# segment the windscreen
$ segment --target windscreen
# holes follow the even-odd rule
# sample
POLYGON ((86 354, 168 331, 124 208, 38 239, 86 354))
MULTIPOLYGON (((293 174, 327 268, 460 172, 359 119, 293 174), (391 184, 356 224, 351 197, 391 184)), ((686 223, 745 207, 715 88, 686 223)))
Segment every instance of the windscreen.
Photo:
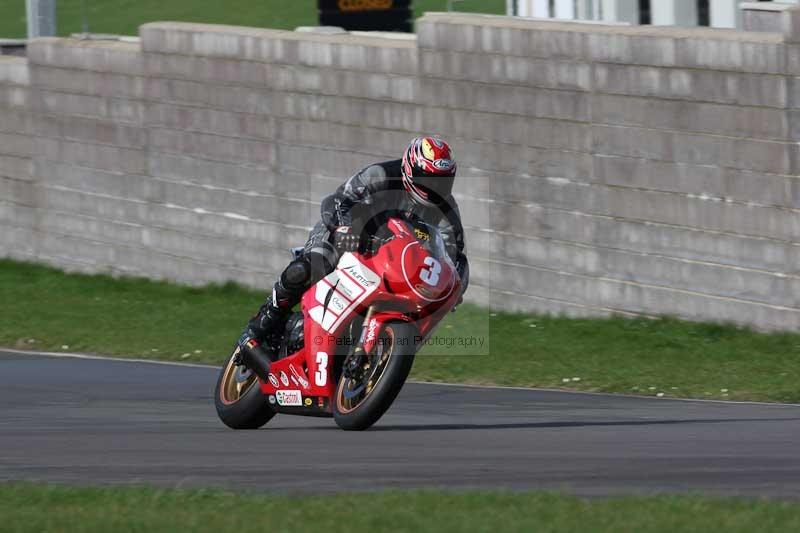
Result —
POLYGON ((421 221, 416 221, 413 225, 413 231, 416 238, 428 252, 434 257, 438 259, 443 259, 448 258, 444 241, 438 228, 421 221))

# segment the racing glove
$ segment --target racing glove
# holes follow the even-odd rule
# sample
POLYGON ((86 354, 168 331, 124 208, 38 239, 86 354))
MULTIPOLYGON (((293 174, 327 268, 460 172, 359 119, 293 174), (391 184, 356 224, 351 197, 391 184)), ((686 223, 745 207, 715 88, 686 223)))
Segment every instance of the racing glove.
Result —
POLYGON ((357 250, 359 245, 359 236, 354 233, 351 226, 338 226, 333 234, 333 246, 340 252, 352 252, 357 250))

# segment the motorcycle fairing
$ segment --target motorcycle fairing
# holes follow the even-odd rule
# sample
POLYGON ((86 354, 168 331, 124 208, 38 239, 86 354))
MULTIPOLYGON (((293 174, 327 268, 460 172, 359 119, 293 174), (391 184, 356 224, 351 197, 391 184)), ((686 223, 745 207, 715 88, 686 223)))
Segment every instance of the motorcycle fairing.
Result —
POLYGON ((314 290, 316 305, 310 308, 309 316, 327 332, 333 334, 359 305, 363 301, 378 288, 380 280, 379 276, 360 262, 356 256, 348 252, 341 257, 337 269, 317 283, 314 290))
POLYGON ((417 234, 415 226, 394 218, 387 225, 395 238, 370 255, 344 253, 335 270, 317 283, 304 294, 301 301, 303 316, 304 348, 271 364, 271 380, 259 384, 275 412, 316 416, 332 416, 331 400, 335 395, 334 369, 336 355, 348 351, 343 342, 349 338, 341 333, 355 316, 371 305, 377 306, 370 322, 362 325, 361 335, 365 337, 365 352, 370 352, 384 323, 393 320, 416 321, 421 339, 427 339, 439 321, 455 304, 460 283, 455 269, 446 253, 438 231, 434 228, 425 226, 423 235, 417 234), (293 398, 293 405, 279 405, 277 393, 279 391, 300 391, 302 404, 297 406, 296 395, 283 394, 279 396, 293 398), (370 323, 376 335, 369 340, 370 323), (434 283, 432 276, 435 270, 439 277, 434 283), (285 374, 290 384, 285 385, 282 379, 285 374))

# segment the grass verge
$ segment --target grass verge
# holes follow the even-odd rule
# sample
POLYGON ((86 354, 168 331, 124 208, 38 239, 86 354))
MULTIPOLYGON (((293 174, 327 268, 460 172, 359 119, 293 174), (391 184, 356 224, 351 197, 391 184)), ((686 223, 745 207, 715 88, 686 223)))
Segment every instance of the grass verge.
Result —
POLYGON ((684 496, 667 496, 587 500, 547 493, 455 492, 412 491, 326 496, 305 496, 297 497, 266 495, 247 496, 214 490, 182 491, 139 488, 73 488, 20 484, 0 485, 0 514, 3 518, 3 530, 16 533, 57 531, 64 532, 146 531, 150 533, 182 531, 206 532, 307 531, 349 532, 356 531, 458 532, 475 531, 530 532, 630 532, 645 533, 685 531, 710 532, 784 532, 800 530, 800 507, 795 502, 751 501, 684 496))
MULTIPOLYGON (((317 24, 317 0, 235 0, 224 2, 213 0, 171 0, 167 2, 160 0, 58 0, 57 5, 57 32, 63 36, 82 31, 83 9, 81 5, 85 2, 90 31, 94 33, 107 33, 129 35, 138 35, 138 27, 146 22, 171 20, 178 21, 249 26, 282 29, 293 29, 298 26, 317 24)), ((4 0, 0 5, 0 38, 24 38, 26 31, 25 0, 4 0)), ((456 10, 492 13, 505 13, 505 0, 463 0, 454 4, 456 10)), ((414 16, 420 16, 427 11, 446 11, 447 0, 414 0, 414 16)))
MULTIPOLYGON (((447 317, 437 334, 443 338, 486 337, 490 350, 479 356, 474 348, 456 346, 445 354, 426 348, 415 361, 412 377, 419 380, 548 387, 667 396, 800 402, 800 334, 764 334, 733 326, 685 322, 673 319, 574 319, 490 312, 467 304, 447 317)), ((0 260, 0 346, 28 349, 89 352, 131 357, 213 363, 224 360, 246 321, 263 301, 264 293, 230 285, 195 288, 139 279, 76 275, 37 265, 0 260)))

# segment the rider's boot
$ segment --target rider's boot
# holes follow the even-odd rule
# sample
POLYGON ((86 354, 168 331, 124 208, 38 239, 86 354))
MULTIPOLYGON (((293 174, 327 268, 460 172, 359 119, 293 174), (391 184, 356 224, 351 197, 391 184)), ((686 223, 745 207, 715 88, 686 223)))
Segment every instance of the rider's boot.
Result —
POLYGON ((251 318, 239 341, 240 352, 243 356, 238 359, 239 363, 243 364, 255 372, 263 379, 268 375, 269 362, 277 360, 284 331, 293 306, 299 302, 303 293, 313 278, 313 261, 300 254, 287 266, 274 286, 271 297, 261 307, 256 315, 251 318))
POLYGON ((273 298, 269 298, 256 315, 251 318, 247 327, 238 340, 239 352, 236 359, 236 364, 241 364, 253 371, 265 382, 269 380, 269 371, 271 363, 277 361, 282 335, 290 310, 284 310, 274 304, 273 298))
POLYGON ((279 282, 274 286, 273 293, 250 320, 247 327, 241 336, 238 343, 242 351, 252 352, 256 353, 256 358, 261 360, 265 357, 272 361, 277 360, 277 355, 280 348, 280 342, 289 316, 291 312, 291 302, 286 296, 286 292, 279 282))
POLYGON ((277 351, 280 347, 280 343, 291 309, 288 305, 284 306, 277 305, 274 296, 269 298, 259 310, 259 312, 250 319, 246 332, 245 332, 270 349, 277 351))

